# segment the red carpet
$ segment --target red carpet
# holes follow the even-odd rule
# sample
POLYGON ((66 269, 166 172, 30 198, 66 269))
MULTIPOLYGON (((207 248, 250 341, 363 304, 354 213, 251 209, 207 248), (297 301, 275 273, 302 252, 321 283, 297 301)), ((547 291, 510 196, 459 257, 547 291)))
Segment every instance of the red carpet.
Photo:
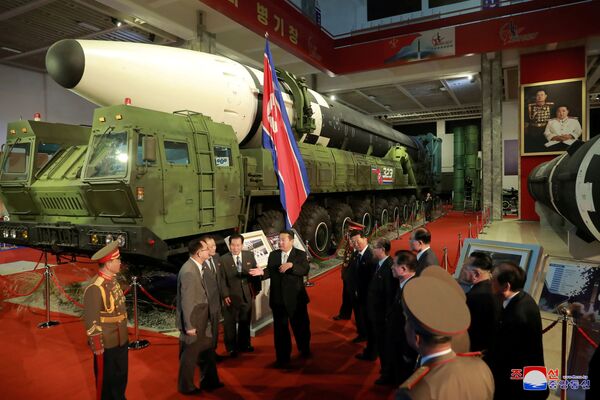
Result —
MULTIPOLYGON (((392 397, 395 388, 374 386, 373 382, 378 377, 379 363, 355 360, 355 356, 363 347, 349 342, 355 335, 353 323, 349 321, 334 322, 331 318, 339 309, 341 293, 341 281, 338 268, 313 280, 317 285, 307 290, 311 299, 309 306, 311 322, 313 359, 300 360, 295 350, 292 356, 293 371, 280 371, 270 367, 274 360, 272 328, 264 329, 253 341, 255 352, 232 359, 227 359, 218 365, 219 374, 226 387, 210 393, 203 392, 200 397, 210 399, 384 399, 392 397)), ((62 325, 46 330, 37 329, 37 324, 45 319, 44 311, 4 302, 0 304, 0 385, 5 399, 94 399, 95 395, 91 353, 86 344, 83 326, 79 319, 61 314, 52 315, 52 319, 60 320, 62 325)), ((143 350, 130 352, 127 397, 131 399, 164 399, 189 398, 176 392, 178 339, 143 331, 141 336, 151 341, 151 346, 143 350)), ((451 263, 454 262, 457 243, 456 234, 460 231, 466 236, 468 231, 467 222, 475 216, 452 213, 442 219, 428 225, 432 232, 434 249, 441 259, 443 246, 448 246, 451 263)), ((66 269, 57 271, 59 278, 63 278, 62 272, 72 274, 66 269)), ((6 262, 4 251, 0 256, 0 264, 6 262)), ((407 246, 408 242, 406 236, 398 242, 407 246)))

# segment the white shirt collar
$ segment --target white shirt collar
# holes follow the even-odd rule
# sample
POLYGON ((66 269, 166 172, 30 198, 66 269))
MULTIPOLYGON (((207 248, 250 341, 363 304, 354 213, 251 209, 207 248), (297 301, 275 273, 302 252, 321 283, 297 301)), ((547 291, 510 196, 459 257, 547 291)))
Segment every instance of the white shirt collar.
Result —
POLYGON ((426 248, 417 253, 416 257, 418 261, 420 258, 423 254, 425 252, 430 249, 430 246, 426 248))
POLYGON ((400 288, 403 289, 403 288, 408 281, 415 276, 414 272, 412 275, 400 282, 400 288))
POLYGON ((358 252, 360 255, 362 257, 368 248, 369 246, 367 245, 362 251, 358 251, 358 252))
POLYGON ((513 298, 519 293, 521 292, 519 291, 517 292, 516 292, 508 298, 503 301, 503 308, 505 309, 513 298))
POLYGON ((380 267, 381 267, 384 262, 385 262, 388 257, 389 259, 389 256, 387 256, 383 259, 381 261, 380 259, 378 263, 380 267))
POLYGON ((428 360, 438 357, 448 354, 452 352, 452 350, 453 349, 449 348, 448 349, 438 352, 425 356, 422 357, 420 361, 420 366, 424 365, 428 360))
POLYGON ((190 257, 190 261, 191 259, 198 268, 200 272, 201 276, 203 276, 203 266, 194 259, 195 258, 190 257))

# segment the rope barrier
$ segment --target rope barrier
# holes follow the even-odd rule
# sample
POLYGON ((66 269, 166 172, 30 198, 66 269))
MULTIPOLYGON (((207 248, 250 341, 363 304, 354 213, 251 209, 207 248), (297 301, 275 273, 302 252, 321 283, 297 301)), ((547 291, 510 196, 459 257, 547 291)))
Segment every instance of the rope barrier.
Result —
POLYGON ((597 349, 598 348, 598 344, 592 340, 589 336, 581 327, 577 326, 577 329, 580 334, 589 342, 591 346, 597 349))
POLYGON ((314 251, 310 245, 306 245, 309 251, 313 257, 320 261, 327 261, 338 257, 338 253, 341 249, 343 244, 345 243, 345 239, 341 241, 340 242, 335 251, 332 255, 325 257, 320 256, 314 251))
POLYGON ((176 309, 176 307, 169 305, 166 304, 161 302, 154 297, 147 291, 145 289, 141 284, 138 284, 139 287, 142 292, 151 300, 155 303, 159 305, 169 309, 174 310, 176 309))
POLYGON ((123 292, 123 296, 125 296, 131 291, 132 285, 129 285, 123 292))
POLYGON ((51 275, 51 277, 53 281, 59 290, 71 303, 80 308, 83 308, 83 304, 80 303, 71 297, 61 285, 55 275, 51 275))
POLYGON ((553 328, 558 324, 559 320, 555 320, 548 326, 542 330, 542 334, 544 334, 546 333, 553 328))
MULTIPOLYGON (((20 294, 12 290, 8 285, 4 285, 4 288, 8 291, 11 298, 18 297, 25 297, 30 295, 34 293, 40 286, 44 280, 44 278, 43 273, 40 279, 36 285, 29 292, 22 294, 20 294)), ((4 282, 8 282, 8 280, 4 276, 0 276, 0 280, 4 280, 4 282)))

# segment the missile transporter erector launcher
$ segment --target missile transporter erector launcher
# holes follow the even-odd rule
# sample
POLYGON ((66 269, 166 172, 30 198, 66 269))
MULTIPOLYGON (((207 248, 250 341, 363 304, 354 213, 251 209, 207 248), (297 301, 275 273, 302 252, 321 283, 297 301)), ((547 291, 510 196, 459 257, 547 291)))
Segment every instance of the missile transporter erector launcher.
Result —
MULTIPOLYGON (((34 126, 25 136, 10 135, 1 163, 0 192, 10 214, 10 220, 0 223, 3 242, 50 250, 57 253, 90 254, 107 241, 118 240, 125 256, 146 263, 166 263, 170 257, 187 251, 185 244, 190 238, 203 233, 225 234, 254 225, 268 231, 281 229, 284 224, 270 152, 262 148, 240 149, 233 129, 198 113, 182 112, 170 114, 123 105, 96 109, 90 136, 88 128, 73 127, 78 133, 76 142, 64 140, 44 166, 33 167, 34 146, 39 158, 42 140, 34 126), (24 144, 31 144, 28 161, 31 172, 15 176, 15 158, 24 144), (80 143, 87 136, 90 142, 80 143)), ((332 239, 338 238, 347 219, 358 219, 370 228, 377 219, 381 224, 401 217, 401 205, 416 188, 410 157, 401 146, 392 146, 384 157, 375 157, 301 142, 300 149, 306 164, 312 193, 295 226, 316 252, 327 253, 332 239)))

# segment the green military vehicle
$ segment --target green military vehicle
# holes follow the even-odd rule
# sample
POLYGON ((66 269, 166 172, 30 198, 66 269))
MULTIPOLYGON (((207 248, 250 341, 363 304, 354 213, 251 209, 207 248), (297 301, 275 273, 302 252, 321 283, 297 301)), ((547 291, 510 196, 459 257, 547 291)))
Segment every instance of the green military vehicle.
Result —
MULTIPOLYGON (((146 265, 168 263, 174 256, 187 253, 186 242, 204 232, 221 235, 258 228, 270 232, 282 229, 284 224, 276 178, 270 152, 261 148, 241 149, 231 127, 194 112, 179 112, 171 114, 123 105, 96 109, 92 128, 20 120, 11 124, 0 163, 0 194, 10 216, 0 223, 0 242, 48 250, 60 254, 89 255, 107 242, 118 240, 125 258, 146 265)), ((312 144, 300 143, 299 147, 307 169, 312 192, 295 226, 316 253, 326 254, 341 237, 345 224, 351 219, 361 222, 370 230, 376 221, 380 225, 402 218, 403 205, 414 199, 417 186, 410 157, 401 145, 392 146, 382 158, 312 144)))

